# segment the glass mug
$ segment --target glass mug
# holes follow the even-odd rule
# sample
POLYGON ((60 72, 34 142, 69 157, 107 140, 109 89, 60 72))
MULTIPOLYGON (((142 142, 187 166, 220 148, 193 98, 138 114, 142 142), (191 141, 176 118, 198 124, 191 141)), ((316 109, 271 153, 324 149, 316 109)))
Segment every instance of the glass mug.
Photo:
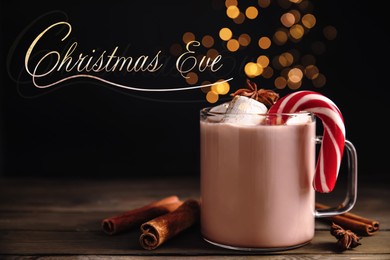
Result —
POLYGON ((228 115, 210 112, 211 107, 200 110, 200 150, 201 172, 200 181, 201 203, 201 232, 204 239, 210 243, 225 248, 252 251, 271 251, 291 249, 305 245, 313 239, 315 230, 315 218, 339 215, 352 209, 356 201, 357 191, 357 155, 353 144, 346 139, 345 146, 348 159, 348 186, 345 199, 338 207, 319 211, 315 209, 315 191, 312 185, 315 171, 316 157, 316 144, 321 144, 321 136, 316 136, 316 115, 309 113, 279 114, 289 118, 289 125, 234 124, 238 117, 246 123, 256 117, 262 117, 265 121, 269 115, 232 114, 228 115))

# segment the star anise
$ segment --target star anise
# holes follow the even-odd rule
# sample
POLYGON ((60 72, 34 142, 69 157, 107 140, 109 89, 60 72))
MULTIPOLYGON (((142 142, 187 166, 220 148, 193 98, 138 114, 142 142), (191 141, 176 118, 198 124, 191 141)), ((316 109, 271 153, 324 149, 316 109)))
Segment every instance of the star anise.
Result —
POLYGON ((247 88, 243 88, 239 89, 230 95, 233 96, 240 95, 252 98, 262 103, 268 107, 268 108, 272 106, 279 98, 279 94, 278 94, 271 90, 259 89, 257 88, 257 84, 247 79, 246 84, 247 82, 247 88))
POLYGON ((332 223, 331 230, 331 234, 338 239, 337 243, 340 249, 343 250, 352 249, 362 244, 359 242, 360 238, 354 233, 350 230, 346 230, 344 229, 340 226, 334 223, 332 223))

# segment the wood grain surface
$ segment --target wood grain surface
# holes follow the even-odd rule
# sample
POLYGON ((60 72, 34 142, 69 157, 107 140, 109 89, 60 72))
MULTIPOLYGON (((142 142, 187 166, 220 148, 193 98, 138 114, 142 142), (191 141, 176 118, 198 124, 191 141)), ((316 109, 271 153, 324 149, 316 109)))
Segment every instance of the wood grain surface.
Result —
MULTIPOLYGON (((138 241, 141 230, 137 229, 124 234, 110 236, 102 232, 101 219, 147 204, 152 201, 171 195, 176 195, 182 199, 199 197, 199 180, 195 178, 128 179, 101 180, 57 179, 0 179, 0 259, 17 259, 33 257, 45 259, 160 259, 169 256, 169 259, 249 259, 261 258, 266 259, 351 259, 390 259, 390 193, 388 183, 360 183, 357 203, 351 212, 368 218, 377 219, 380 223, 380 230, 372 236, 362 237, 360 246, 352 250, 338 252, 335 238, 330 235, 328 224, 317 220, 315 238, 308 244, 297 249, 268 253, 242 252, 219 248, 205 242, 201 237, 199 225, 194 226, 163 244, 159 248, 150 251, 142 249, 138 241)), ((330 205, 335 205, 343 200, 344 187, 340 184, 332 194, 318 194, 317 200, 330 205)))

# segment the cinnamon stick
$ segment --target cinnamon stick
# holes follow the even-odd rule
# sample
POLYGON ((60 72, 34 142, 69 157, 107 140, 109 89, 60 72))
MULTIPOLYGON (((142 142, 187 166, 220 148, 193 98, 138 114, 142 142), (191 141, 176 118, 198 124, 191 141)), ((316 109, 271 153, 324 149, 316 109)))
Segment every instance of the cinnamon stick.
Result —
POLYGON ((119 215, 104 219, 103 219, 101 224, 104 232, 110 235, 121 233, 129 230, 133 228, 137 227, 143 223, 157 217, 175 210, 183 203, 177 196, 169 196, 157 201, 148 204, 142 207, 131 210, 123 213, 119 215))
MULTIPOLYGON (((344 229, 348 229, 360 235, 368 236, 372 235, 379 230, 379 221, 371 219, 365 218, 361 216, 348 212, 337 216, 322 218, 329 222, 333 222, 338 225, 343 227, 344 229)), ((324 209, 329 208, 328 206, 318 203, 315 204, 316 209, 324 209)))
POLYGON ((183 231, 191 226, 199 220, 200 208, 199 201, 194 199, 188 199, 183 202, 183 204, 174 211, 170 213, 161 216, 142 224, 140 230, 141 228, 142 233, 139 239, 141 245, 144 249, 151 250, 155 249, 169 239, 183 231))

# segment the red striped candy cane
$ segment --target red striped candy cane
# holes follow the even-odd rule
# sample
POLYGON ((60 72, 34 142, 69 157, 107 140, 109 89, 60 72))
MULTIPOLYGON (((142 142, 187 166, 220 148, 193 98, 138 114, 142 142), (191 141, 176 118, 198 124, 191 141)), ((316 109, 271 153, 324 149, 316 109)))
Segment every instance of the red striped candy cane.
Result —
MULTIPOLYGON (((299 91, 290 94, 280 99, 269 109, 268 113, 294 113, 302 111, 310 112, 316 115, 322 121, 324 128, 323 138, 318 157, 313 185, 315 190, 324 193, 332 192, 336 182, 344 149, 345 141, 345 128, 343 116, 337 106, 330 99, 319 93, 312 91, 299 91)), ((278 116, 275 123, 281 123, 285 120, 278 116)))

